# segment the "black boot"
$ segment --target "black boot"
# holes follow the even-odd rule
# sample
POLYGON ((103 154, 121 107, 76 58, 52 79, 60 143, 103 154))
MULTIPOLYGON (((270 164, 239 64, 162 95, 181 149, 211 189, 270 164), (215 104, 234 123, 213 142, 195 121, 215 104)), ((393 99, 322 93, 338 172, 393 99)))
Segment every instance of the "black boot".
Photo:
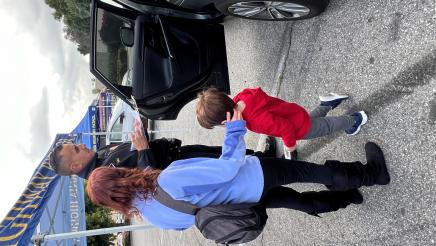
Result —
POLYGON ((366 155, 367 163, 367 169, 370 169, 370 172, 378 174, 374 177, 374 184, 383 185, 389 184, 390 182, 390 176, 387 169, 385 160, 384 155, 382 151, 378 145, 372 142, 368 142, 365 146, 366 155))
POLYGON ((324 164, 331 168, 333 177, 332 180, 332 185, 326 186, 332 190, 345 190, 357 188, 364 186, 371 186, 376 184, 385 185, 390 182, 390 177, 386 165, 383 153, 379 147, 374 142, 368 142, 365 146, 367 161, 367 165, 363 165, 361 162, 345 163, 337 161, 328 161, 324 164))
POLYGON ((268 136, 267 136, 266 140, 265 149, 262 154, 266 157, 276 157, 276 141, 274 137, 268 136))
POLYGON ((313 205, 310 211, 305 211, 309 214, 316 216, 320 213, 330 212, 339 210, 340 208, 344 208, 351 204, 361 204, 363 201, 363 197, 357 189, 353 189, 345 191, 331 191, 309 192, 303 192, 302 195, 307 199, 311 200, 313 205))
POLYGON ((261 203, 267 208, 286 208, 301 211, 312 215, 316 215, 320 213, 335 211, 341 208, 346 208, 350 203, 357 204, 362 204, 363 198, 359 191, 355 189, 344 191, 328 191, 330 190, 315 192, 313 191, 300 193, 288 187, 278 186, 269 190, 261 200, 261 203))

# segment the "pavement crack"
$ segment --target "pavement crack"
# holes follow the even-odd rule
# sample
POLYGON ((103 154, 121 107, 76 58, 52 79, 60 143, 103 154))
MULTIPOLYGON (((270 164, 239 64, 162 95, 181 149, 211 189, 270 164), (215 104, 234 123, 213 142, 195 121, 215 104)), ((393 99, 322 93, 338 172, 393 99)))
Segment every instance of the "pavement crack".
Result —
MULTIPOLYGON (((271 89, 268 94, 277 97, 280 92, 281 86, 283 82, 284 74, 286 67, 286 63, 288 58, 291 45, 292 29, 292 23, 287 23, 285 30, 282 36, 282 42, 281 55, 279 60, 277 69, 275 74, 273 87, 271 89)), ((260 134, 259 138, 257 143, 256 150, 263 150, 266 139, 266 135, 260 134)))
POLYGON ((401 23, 403 16, 401 13, 397 12, 393 15, 391 26, 390 40, 388 41, 393 42, 394 42, 398 41, 399 37, 399 35, 401 23))
POLYGON ((429 122, 432 126, 433 125, 436 123, 436 93, 435 93, 433 98, 431 102, 430 100, 429 107, 430 105, 429 117, 428 115, 429 122))
POLYGON ((285 31, 282 36, 282 43, 281 54, 278 65, 275 75, 274 80, 274 84, 271 90, 270 92, 269 90, 269 95, 274 96, 278 96, 281 86, 283 82, 284 73, 286 68, 286 63, 288 58, 291 45, 292 29, 292 23, 287 23, 285 30, 285 31))

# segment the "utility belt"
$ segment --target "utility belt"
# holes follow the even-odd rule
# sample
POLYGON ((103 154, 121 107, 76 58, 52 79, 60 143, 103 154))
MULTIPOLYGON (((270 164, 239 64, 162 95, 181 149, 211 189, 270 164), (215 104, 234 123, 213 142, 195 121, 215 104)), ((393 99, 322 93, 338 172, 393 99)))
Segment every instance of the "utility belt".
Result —
POLYGON ((161 138, 159 139, 151 140, 149 143, 151 149, 155 157, 159 163, 165 164, 167 165, 176 160, 179 160, 181 156, 181 146, 182 142, 180 139, 174 138, 161 138))

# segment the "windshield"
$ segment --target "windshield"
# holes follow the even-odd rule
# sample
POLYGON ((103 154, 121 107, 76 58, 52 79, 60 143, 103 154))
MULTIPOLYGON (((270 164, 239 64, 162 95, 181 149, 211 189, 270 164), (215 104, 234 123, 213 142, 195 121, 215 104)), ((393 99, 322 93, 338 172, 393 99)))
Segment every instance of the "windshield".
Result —
POLYGON ((121 117, 119 117, 116 121, 113 126, 110 130, 110 134, 109 138, 111 143, 114 142, 121 142, 122 138, 122 135, 123 125, 121 122, 121 117))
POLYGON ((131 64, 129 57, 131 57, 131 48, 123 45, 120 36, 120 27, 132 27, 131 22, 127 19, 102 9, 98 8, 97 13, 95 46, 96 48, 95 54, 96 62, 96 68, 110 83, 117 84, 121 84, 124 76, 128 70, 131 64))

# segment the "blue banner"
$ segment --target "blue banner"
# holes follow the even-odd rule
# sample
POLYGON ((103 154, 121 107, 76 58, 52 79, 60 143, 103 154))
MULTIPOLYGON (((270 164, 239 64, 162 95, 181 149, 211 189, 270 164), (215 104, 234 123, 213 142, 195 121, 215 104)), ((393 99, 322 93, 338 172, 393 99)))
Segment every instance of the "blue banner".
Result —
MULTIPOLYGON (((74 175, 72 176, 61 176, 49 201, 47 202, 46 207, 40 221, 38 233, 45 234, 55 234, 82 231, 86 230, 86 221, 83 179, 74 175)), ((85 144, 90 149, 97 150, 99 145, 99 139, 95 134, 98 130, 98 119, 97 108, 94 106, 89 106, 87 111, 81 121, 71 133, 76 136, 74 143, 79 144, 85 144)), ((78 238, 66 239, 61 241, 48 241, 43 244, 46 246, 54 246, 58 245, 69 246, 86 246, 86 237, 82 238, 78 238)))
MULTIPOLYGON (((50 168, 48 157, 57 143, 84 143, 89 149, 97 150, 99 144, 98 137, 92 134, 98 131, 98 121, 97 108, 94 106, 90 106, 84 117, 71 134, 58 134, 49 150, 35 171, 27 187, 0 225, 0 245, 28 245, 37 228, 36 233, 47 234, 53 234, 69 232, 86 230, 83 179, 74 176, 59 176, 50 168)), ((63 240, 62 245, 69 245, 73 246, 86 245, 86 238, 63 240)), ((58 241, 50 241, 43 244, 46 245, 59 245, 58 241)))
POLYGON ((77 135, 77 143, 83 143, 89 148, 95 151, 99 148, 99 137, 96 135, 91 135, 99 131, 98 111, 96 106, 89 106, 87 112, 81 121, 78 125, 72 132, 77 135))
POLYGON ((48 157, 54 148, 56 143, 61 142, 73 142, 75 137, 68 134, 58 134, 56 137, 54 142, 33 175, 25 190, 13 207, 0 224, 0 245, 28 245, 35 229, 38 224, 44 209, 45 204, 50 197, 55 187, 59 180, 59 176, 53 171, 49 165, 48 157))
MULTIPOLYGON (((62 233, 82 231, 86 230, 86 219, 84 201, 84 191, 83 180, 74 175, 72 176, 60 176, 56 186, 50 199, 45 206, 44 212, 40 219, 38 229, 34 233, 49 234, 57 234, 62 233)), ((67 246, 86 246, 86 238, 79 238, 65 239, 61 241, 52 240, 44 242, 42 245, 47 246, 54 246, 58 245, 67 246)))

